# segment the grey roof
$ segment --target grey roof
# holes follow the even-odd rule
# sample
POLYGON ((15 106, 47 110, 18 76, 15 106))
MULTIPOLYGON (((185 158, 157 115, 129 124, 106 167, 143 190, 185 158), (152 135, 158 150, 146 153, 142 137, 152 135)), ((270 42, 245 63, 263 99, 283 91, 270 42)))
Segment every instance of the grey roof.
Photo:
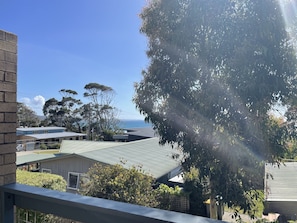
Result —
POLYGON ((38 162, 42 161, 43 160, 54 158, 61 156, 60 154, 41 154, 30 152, 24 152, 24 154, 20 155, 18 152, 17 155, 16 164, 17 166, 27 164, 38 162))
POLYGON ((60 147, 60 152, 64 154, 68 153, 69 154, 79 154, 84 152, 88 152, 96 150, 104 149, 120 145, 124 144, 124 142, 120 142, 104 141, 99 141, 101 142, 95 141, 88 141, 70 140, 63 140, 60 147))
POLYGON ((297 201, 297 162, 286 162, 278 166, 278 165, 269 164, 269 163, 265 165, 265 193, 267 201, 297 201))
POLYGON ((59 138, 74 137, 81 136, 85 136, 86 134, 70 132, 58 132, 56 133, 51 133, 35 134, 31 134, 25 135, 31 137, 32 137, 38 140, 46 139, 59 138))
POLYGON ((144 127, 142 128, 132 128, 126 129, 128 135, 132 135, 145 137, 149 138, 156 137, 157 135, 153 128, 151 127, 144 127))
POLYGON ((64 130, 67 128, 61 127, 25 127, 21 128, 17 128, 17 131, 40 131, 55 130, 64 130))
MULTIPOLYGON (((157 179, 175 169, 179 167, 182 156, 177 160, 172 158, 173 153, 183 155, 179 150, 173 149, 168 145, 163 146, 159 145, 159 138, 150 138, 131 142, 99 142, 89 141, 67 140, 63 140, 61 145, 59 158, 67 157, 72 154, 99 162, 112 165, 117 164, 122 164, 123 160, 125 167, 137 166, 141 166, 143 171, 148 174, 150 174, 157 179)), ((36 154, 34 155, 29 155, 25 157, 17 156, 17 164, 32 162, 38 162, 41 160, 46 160, 59 157, 57 154, 36 154)))
POLYGON ((147 139, 124 143, 120 145, 98 150, 89 151, 81 153, 78 155, 100 162, 110 164, 110 165, 119 164, 123 161, 127 167, 136 166, 141 166, 144 171, 149 174, 156 178, 159 178, 180 166, 180 160, 173 160, 172 155, 180 152, 172 149, 170 145, 164 146, 160 146, 158 142, 158 138, 151 138, 147 139))

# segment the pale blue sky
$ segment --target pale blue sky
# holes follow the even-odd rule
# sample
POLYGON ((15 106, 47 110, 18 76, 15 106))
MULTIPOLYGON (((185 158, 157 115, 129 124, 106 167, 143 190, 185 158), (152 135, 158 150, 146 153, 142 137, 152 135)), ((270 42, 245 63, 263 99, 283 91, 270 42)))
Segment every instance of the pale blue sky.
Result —
POLYGON ((17 98, 19 102, 25 102, 40 115, 41 113, 41 102, 53 97, 60 99, 59 89, 72 89, 79 93, 79 98, 83 98, 84 86, 92 81, 112 87, 116 93, 114 105, 121 110, 119 117, 123 119, 143 119, 132 102, 134 91, 133 83, 141 80, 141 71, 149 64, 145 52, 147 48, 147 41, 145 36, 139 32, 141 21, 138 15, 146 4, 146 0, 107 0, 103 1, 93 0, 52 0, 48 1, 30 0, 1 0, 0 5, 1 10, 0 17, 0 29, 16 34, 18 38, 18 94, 17 98))

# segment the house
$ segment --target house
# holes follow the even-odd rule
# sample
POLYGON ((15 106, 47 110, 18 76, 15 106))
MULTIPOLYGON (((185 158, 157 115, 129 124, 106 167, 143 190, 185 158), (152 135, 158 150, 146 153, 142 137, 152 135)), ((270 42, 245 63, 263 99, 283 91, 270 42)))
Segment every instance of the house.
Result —
POLYGON ((296 220, 297 218, 297 162, 285 162, 278 165, 269 163, 265 164, 264 194, 265 204, 264 211, 265 215, 269 213, 277 213, 281 215, 285 216, 286 219, 296 220))
POLYGON ((32 127, 28 128, 17 128, 16 135, 17 133, 17 150, 19 151, 24 150, 28 150, 39 149, 41 144, 49 145, 53 144, 60 143, 65 139, 72 140, 82 140, 86 138, 86 134, 71 132, 65 132, 66 128, 62 127, 32 127))
POLYGON ((116 141, 120 141, 127 142, 144 139, 155 137, 158 136, 152 127, 144 127, 142 128, 135 128, 123 129, 123 133, 114 135, 113 138, 116 141))
POLYGON ((159 140, 157 137, 129 142, 113 142, 79 141, 63 140, 60 148, 60 152, 56 154, 32 153, 26 155, 22 154, 17 156, 17 165, 20 167, 26 165, 36 165, 41 172, 47 172, 60 175, 68 182, 68 191, 74 191, 79 189, 80 178, 97 162, 108 165, 123 164, 123 166, 128 168, 132 166, 140 166, 144 172, 153 176, 158 182, 170 184, 170 179, 181 173, 181 169, 180 165, 183 157, 181 151, 174 149, 168 145, 163 146, 159 145, 159 140), (180 155, 178 159, 171 158, 176 154, 180 155))

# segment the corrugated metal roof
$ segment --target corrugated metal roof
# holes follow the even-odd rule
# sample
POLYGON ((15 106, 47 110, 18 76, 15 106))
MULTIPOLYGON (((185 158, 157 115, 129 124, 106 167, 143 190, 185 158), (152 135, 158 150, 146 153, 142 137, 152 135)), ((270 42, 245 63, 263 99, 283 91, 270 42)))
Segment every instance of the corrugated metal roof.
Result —
POLYGON ((85 152, 107 148, 124 144, 124 142, 119 142, 99 141, 101 142, 95 141, 88 141, 70 140, 63 140, 60 147, 60 152, 63 153, 72 153, 79 154, 83 152, 85 152))
POLYGON ((42 160, 60 157, 67 155, 73 154, 99 162, 112 165, 119 164, 123 161, 126 167, 137 166, 141 166, 144 172, 150 174, 155 178, 159 178, 180 166, 181 159, 175 160, 172 157, 173 154, 181 154, 180 150, 173 149, 168 145, 163 146, 159 145, 158 137, 130 142, 99 142, 89 141, 67 140, 63 140, 60 151, 60 156, 56 154, 36 154, 32 153, 28 155, 17 156, 17 166, 23 163, 38 162, 42 160))
POLYGON ((51 133, 37 134, 32 134, 26 135, 26 136, 32 137, 38 140, 47 139, 57 138, 74 137, 81 136, 85 136, 86 134, 77 133, 71 132, 59 132, 55 133, 51 133))
POLYGON ((64 130, 67 128, 63 127, 25 127, 21 128, 17 128, 18 131, 40 131, 55 130, 64 130))
POLYGON ((26 155, 17 155, 16 164, 17 166, 21 165, 28 164, 36 162, 39 162, 43 160, 54 158, 61 156, 60 154, 41 154, 33 153, 29 153, 26 155))
POLYGON ((265 167, 265 192, 266 200, 271 201, 297 201, 297 162, 286 162, 277 166, 279 165, 266 164, 265 167))
POLYGON ((157 135, 157 134, 152 127, 147 127, 143 128, 133 128, 127 129, 126 128, 127 134, 132 135, 145 137, 150 138, 156 137, 157 135))
POLYGON ((158 138, 152 138, 130 142, 119 145, 81 153, 79 155, 99 162, 106 163, 112 165, 121 163, 122 160, 127 167, 136 166, 141 166, 143 170, 147 173, 151 174, 153 177, 158 178, 168 173, 179 166, 180 166, 180 160, 173 160, 172 155, 177 153, 181 154, 180 151, 173 149, 169 145, 163 146, 159 145, 158 138))

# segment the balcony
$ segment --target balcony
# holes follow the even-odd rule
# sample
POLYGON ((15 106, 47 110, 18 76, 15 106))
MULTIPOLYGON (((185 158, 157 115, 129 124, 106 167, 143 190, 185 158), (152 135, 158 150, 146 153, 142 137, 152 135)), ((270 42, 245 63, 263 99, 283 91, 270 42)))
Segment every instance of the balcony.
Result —
POLYGON ((89 197, 63 192, 34 187, 15 183, 2 186, 0 186, 0 197, 1 203, 0 208, 1 212, 0 219, 0 223, 14 223, 14 206, 18 207, 56 215, 62 217, 88 223, 114 223, 118 222, 125 223, 159 223, 163 222, 182 223, 210 223, 221 222, 221 221, 180 213, 151 208, 130 204, 98 198, 89 197))

